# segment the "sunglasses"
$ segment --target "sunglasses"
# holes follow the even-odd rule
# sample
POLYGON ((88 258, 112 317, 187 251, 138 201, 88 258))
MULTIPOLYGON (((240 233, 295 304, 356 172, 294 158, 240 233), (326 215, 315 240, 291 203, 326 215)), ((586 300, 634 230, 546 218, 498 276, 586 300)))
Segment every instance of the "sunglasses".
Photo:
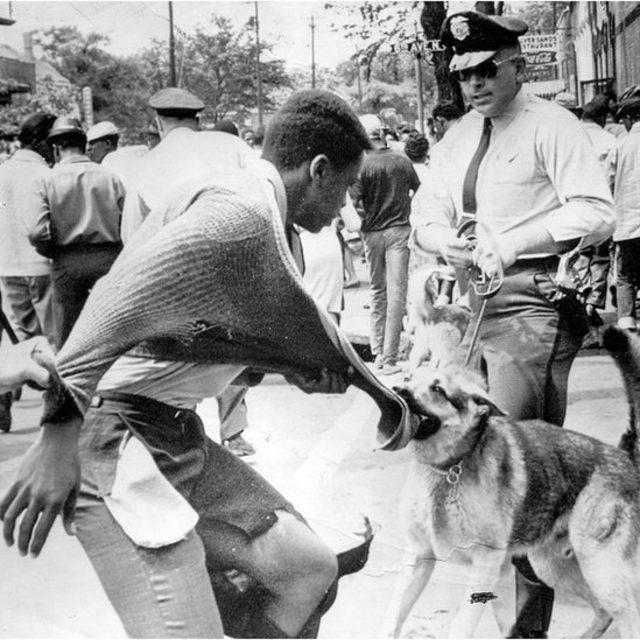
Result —
POLYGON ((468 82, 473 74, 481 78, 488 79, 496 77, 500 66, 508 62, 515 61, 522 57, 519 55, 515 55, 501 61, 497 61, 492 58, 479 64, 479 65, 461 70, 451 71, 450 73, 453 78, 459 82, 468 82))

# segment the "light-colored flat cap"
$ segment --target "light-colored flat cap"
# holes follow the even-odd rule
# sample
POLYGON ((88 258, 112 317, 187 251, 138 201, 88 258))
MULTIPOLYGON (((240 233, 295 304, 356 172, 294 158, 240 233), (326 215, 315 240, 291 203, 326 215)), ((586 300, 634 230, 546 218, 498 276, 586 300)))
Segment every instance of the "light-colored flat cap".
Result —
POLYGON ((102 121, 89 128, 86 133, 87 137, 87 142, 92 142, 108 136, 117 135, 120 133, 112 121, 102 121))

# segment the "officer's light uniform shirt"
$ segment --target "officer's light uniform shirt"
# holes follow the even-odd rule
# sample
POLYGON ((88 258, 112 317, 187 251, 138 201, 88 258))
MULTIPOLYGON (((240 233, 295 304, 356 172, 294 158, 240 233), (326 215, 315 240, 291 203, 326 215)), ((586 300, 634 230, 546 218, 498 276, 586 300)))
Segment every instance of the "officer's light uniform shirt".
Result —
MULTIPOLYGON (((477 202, 477 219, 486 224, 495 236, 519 228, 528 223, 543 223, 556 242, 584 238, 584 245, 599 243, 612 234, 614 222, 614 214, 612 198, 589 139, 576 117, 564 109, 547 101, 520 92, 509 105, 505 113, 493 119, 490 144, 479 170, 476 192, 477 202)), ((425 192, 427 212, 425 223, 456 227, 461 221, 464 176, 481 139, 484 117, 476 111, 471 111, 446 133, 433 156, 425 192)))
POLYGON ((640 122, 636 122, 627 135, 619 139, 615 157, 615 183, 614 196, 617 222, 615 232, 613 236, 614 241, 626 240, 640 237, 640 122))
POLYGON ((179 127, 172 130, 150 151, 136 164, 131 180, 127 180, 127 197, 123 214, 122 233, 123 241, 127 243, 133 233, 140 225, 150 210, 167 205, 185 188, 192 184, 209 178, 214 179, 231 168, 246 168, 248 164, 256 159, 250 147, 236 136, 220 132, 194 131, 186 127, 179 127))

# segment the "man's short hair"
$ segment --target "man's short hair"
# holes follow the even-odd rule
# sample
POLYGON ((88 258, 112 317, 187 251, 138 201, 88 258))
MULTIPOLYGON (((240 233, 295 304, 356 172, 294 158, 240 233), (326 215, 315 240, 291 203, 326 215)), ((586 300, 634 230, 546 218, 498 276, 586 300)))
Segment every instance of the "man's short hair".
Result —
POLYGON ((45 113, 37 113, 27 117, 22 123, 19 132, 18 139, 22 146, 30 146, 37 142, 46 140, 53 124, 56 118, 53 114, 45 113))
POLYGON ((317 156, 324 153, 337 168, 343 168, 359 159, 363 151, 372 148, 366 132, 353 111, 346 102, 331 92, 323 90, 307 90, 296 93, 281 107, 268 123, 263 149, 263 157, 270 161, 279 169, 294 169, 317 156))
POLYGON ((455 103, 448 101, 437 104, 433 110, 432 113, 433 118, 442 118, 448 121, 459 119, 465 113, 455 103))
POLYGON ((80 132, 69 132, 57 136, 52 140, 53 144, 62 149, 71 149, 69 148, 80 149, 84 154, 86 147, 87 141, 85 133, 80 132))
POLYGON ((423 162, 426 158, 429 148, 429 144, 427 139, 422 133, 411 133, 405 143, 404 151, 408 158, 414 162, 423 162))
POLYGON ((214 124, 213 131, 222 132, 230 134, 230 135, 239 136, 239 132, 237 126, 229 119, 222 119, 214 124))

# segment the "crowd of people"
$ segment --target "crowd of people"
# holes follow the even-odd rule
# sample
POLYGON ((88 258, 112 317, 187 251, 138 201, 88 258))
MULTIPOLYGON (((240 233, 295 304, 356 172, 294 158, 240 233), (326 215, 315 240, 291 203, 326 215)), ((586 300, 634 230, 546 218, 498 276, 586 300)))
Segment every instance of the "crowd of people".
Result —
MULTIPOLYGON (((245 440, 247 390, 267 372, 279 373, 307 392, 342 393, 352 384, 371 396, 381 409, 378 437, 388 450, 407 445, 414 420, 403 401, 382 382, 399 373, 399 350, 411 257, 427 256, 440 265, 439 304, 450 304, 455 286, 476 315, 484 300, 469 283, 471 269, 503 280, 498 294, 487 300, 472 365, 484 373, 492 397, 514 420, 538 418, 562 427, 570 366, 605 300, 610 238, 616 247, 619 326, 635 330, 635 295, 640 279, 635 253, 638 234, 636 173, 640 96, 622 101, 616 112, 629 132, 617 138, 605 132, 611 102, 601 97, 584 106, 581 123, 567 107, 524 94, 525 65, 518 39, 528 28, 518 19, 465 11, 446 18, 441 41, 454 52, 450 67, 470 108, 465 114, 451 102, 438 105, 432 112, 432 140, 407 126, 392 136, 377 118, 358 117, 342 99, 322 90, 296 92, 270 120, 264 137, 223 120, 210 131, 199 131, 198 115, 206 106, 197 96, 178 88, 162 89, 148 100, 156 115, 145 146, 120 147, 117 125, 102 121, 87 130, 67 116, 33 114, 20 129, 20 148, 0 168, 0 292, 20 340, 0 367, 0 429, 9 429, 12 393, 27 380, 45 388, 42 428, 0 506, 6 543, 38 556, 58 513, 79 538, 128 633, 134 637, 316 637, 320 619, 336 597, 338 578, 354 567, 328 548, 289 502, 234 453, 252 452, 245 440), (362 240, 371 283, 371 367, 364 366, 339 328, 343 285, 358 282, 336 220, 362 240), (194 407, 211 396, 219 400, 221 444, 209 440, 194 407), (233 569, 251 578, 255 589, 236 592, 219 576, 233 569), (477 226, 473 239, 457 230, 468 220, 477 226)), ((514 558, 518 608, 510 637, 546 637, 554 592, 536 577, 525 557, 514 558)))

